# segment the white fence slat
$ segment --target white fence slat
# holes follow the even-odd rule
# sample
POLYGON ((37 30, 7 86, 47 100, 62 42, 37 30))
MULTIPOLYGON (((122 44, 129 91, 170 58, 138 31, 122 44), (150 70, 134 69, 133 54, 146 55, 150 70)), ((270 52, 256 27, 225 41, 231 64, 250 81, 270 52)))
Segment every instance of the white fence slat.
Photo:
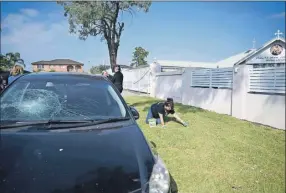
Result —
POLYGON ((198 85, 194 84, 193 87, 198 87, 209 88, 209 85, 205 85, 201 84, 198 85))
POLYGON ((201 83, 199 82, 204 83, 208 83, 209 85, 209 80, 203 79, 199 80, 201 79, 196 79, 198 80, 194 80, 193 83, 201 83))
POLYGON ((216 83, 229 82, 233 82, 231 80, 225 79, 218 79, 214 80, 211 82, 216 83))
MULTIPOLYGON (((254 73, 250 73, 250 75, 254 75, 263 77, 264 76, 276 76, 276 72, 274 71, 270 71, 267 73, 268 72, 258 73, 260 72, 254 73)), ((281 75, 283 74, 282 72, 281 75)))
POLYGON ((212 84, 217 86, 218 85, 231 85, 231 83, 229 82, 219 82, 218 83, 214 83, 212 84))
POLYGON ((263 72, 276 71, 281 72, 285 71, 285 68, 283 67, 274 67, 270 68, 256 68, 250 69, 250 72, 263 72))
POLYGON ((232 71, 211 71, 215 74, 221 74, 232 73, 232 71))
POLYGON ((207 73, 193 73, 193 76, 209 76, 209 72, 207 73))
POLYGON ((276 82, 275 88, 276 86, 276 88, 279 87, 285 87, 286 85, 284 81, 284 83, 280 82, 276 82))
POLYGON ((249 92, 276 93, 280 93, 285 94, 285 68, 283 67, 268 67, 266 68, 260 67, 256 68, 254 68, 249 70, 249 92))
POLYGON ((199 87, 222 88, 232 88, 232 83, 233 69, 232 67, 230 68, 226 68, 210 69, 212 68, 206 69, 196 69, 192 70, 191 77, 191 86, 194 87, 199 87))
POLYGON ((282 69, 285 67, 283 66, 275 66, 277 67, 274 66, 272 67, 260 67, 250 69, 252 70, 261 70, 266 69, 264 70, 278 69, 282 69))
POLYGON ((268 90, 258 89, 254 89, 250 92, 263 93, 274 93, 281 94, 285 94, 285 90, 268 90))
POLYGON ((213 73, 212 75, 215 77, 225 77, 233 74, 231 73, 227 73, 221 74, 213 73))
POLYGON ((250 78, 251 82, 256 82, 260 83, 267 82, 285 82, 285 79, 251 79, 250 78))
POLYGON ((279 87, 273 88, 266 86, 256 85, 252 85, 252 89, 256 89, 269 90, 285 90, 285 87, 279 87))
POLYGON ((274 79, 274 77, 276 77, 278 79, 284 79, 285 81, 285 76, 280 75, 276 76, 256 76, 251 75, 250 78, 251 79, 253 80, 258 79, 274 79))

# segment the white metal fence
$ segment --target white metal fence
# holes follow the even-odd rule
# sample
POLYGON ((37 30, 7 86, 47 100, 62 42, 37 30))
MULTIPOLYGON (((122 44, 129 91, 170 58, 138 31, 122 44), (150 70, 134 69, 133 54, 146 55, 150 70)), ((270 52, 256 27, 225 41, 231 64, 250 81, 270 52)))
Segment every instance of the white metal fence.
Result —
POLYGON ((281 66, 283 67, 274 67, 262 68, 264 67, 250 69, 249 78, 249 92, 264 93, 278 93, 285 94, 285 67, 281 66))
POLYGON ((148 93, 150 93, 150 71, 149 67, 145 67, 147 68, 139 68, 127 70, 122 71, 122 72, 124 76, 124 81, 123 85, 124 89, 141 92, 148 93))
MULTIPOLYGON (((249 72, 249 81, 248 92, 262 93, 285 94, 285 66, 277 66, 275 67, 261 67, 251 68, 249 72)), ((192 69, 190 79, 190 83, 191 87, 204 88, 232 89, 233 79, 233 68, 231 67, 228 68, 192 69)), ((132 69, 123 71, 124 75, 124 89, 127 89, 141 92, 150 93, 150 70, 148 66, 144 68, 132 69)), ((161 74, 168 75, 168 73, 166 72, 161 74)))
POLYGON ((190 76, 191 82, 191 87, 211 88, 232 88, 233 68, 218 68, 214 69, 196 69, 192 70, 191 77, 190 76))
POLYGON ((201 69, 191 68, 187 68, 182 72, 177 71, 169 72, 154 73, 150 74, 149 68, 133 69, 123 72, 124 76, 124 88, 137 91, 150 93, 154 97, 165 99, 171 96, 177 102, 198 107, 220 113, 231 115, 238 118, 267 125, 278 128, 285 129, 285 70, 284 66, 270 67, 260 67, 249 65, 241 65, 236 73, 233 73, 233 68, 201 69), (150 90, 146 89, 147 84, 150 90), (234 89, 232 92, 232 86, 234 89))

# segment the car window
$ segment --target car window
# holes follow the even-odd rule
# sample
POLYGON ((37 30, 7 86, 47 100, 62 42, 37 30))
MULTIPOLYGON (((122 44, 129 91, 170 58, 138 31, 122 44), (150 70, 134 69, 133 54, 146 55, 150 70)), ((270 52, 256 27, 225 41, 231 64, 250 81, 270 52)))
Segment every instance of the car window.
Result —
POLYGON ((111 85, 106 81, 97 80, 88 78, 76 77, 64 78, 57 78, 49 80, 43 79, 26 81, 28 80, 18 80, 6 90, 1 97, 1 121, 22 121, 45 120, 93 120, 128 116, 126 109, 120 98, 111 85))

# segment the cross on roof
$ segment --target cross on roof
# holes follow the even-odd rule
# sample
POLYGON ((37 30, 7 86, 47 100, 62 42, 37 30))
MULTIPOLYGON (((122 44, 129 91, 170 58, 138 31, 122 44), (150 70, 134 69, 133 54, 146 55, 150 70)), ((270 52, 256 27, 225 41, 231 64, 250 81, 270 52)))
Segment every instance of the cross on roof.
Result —
POLYGON ((282 32, 281 33, 279 29, 275 34, 277 37, 278 38, 280 38, 280 35, 284 34, 282 32))

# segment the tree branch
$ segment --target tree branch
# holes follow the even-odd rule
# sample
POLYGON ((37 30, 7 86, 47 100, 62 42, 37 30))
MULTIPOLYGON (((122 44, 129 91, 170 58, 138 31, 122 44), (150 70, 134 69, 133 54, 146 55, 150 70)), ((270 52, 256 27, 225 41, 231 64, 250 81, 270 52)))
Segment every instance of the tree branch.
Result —
POLYGON ((111 29, 107 21, 103 19, 102 21, 104 29, 103 28, 104 35, 106 39, 106 40, 111 39, 111 29))
POLYGON ((123 23, 118 22, 118 26, 119 26, 118 31, 117 33, 117 29, 116 31, 115 29, 116 41, 118 44, 120 42, 120 38, 123 30, 124 28, 124 22, 121 22, 123 23))
POLYGON ((79 34, 79 38, 85 40, 90 36, 101 36, 101 40, 105 39, 108 46, 109 53, 110 57, 110 64, 115 66, 120 42, 121 35, 124 30, 124 22, 119 20, 120 17, 119 14, 124 12, 129 13, 133 16, 136 12, 142 10, 145 12, 147 12, 152 2, 128 1, 95 1, 91 2, 85 1, 76 1, 74 2, 59 2, 57 3, 64 7, 64 15, 68 17, 70 32, 71 33, 79 34))

